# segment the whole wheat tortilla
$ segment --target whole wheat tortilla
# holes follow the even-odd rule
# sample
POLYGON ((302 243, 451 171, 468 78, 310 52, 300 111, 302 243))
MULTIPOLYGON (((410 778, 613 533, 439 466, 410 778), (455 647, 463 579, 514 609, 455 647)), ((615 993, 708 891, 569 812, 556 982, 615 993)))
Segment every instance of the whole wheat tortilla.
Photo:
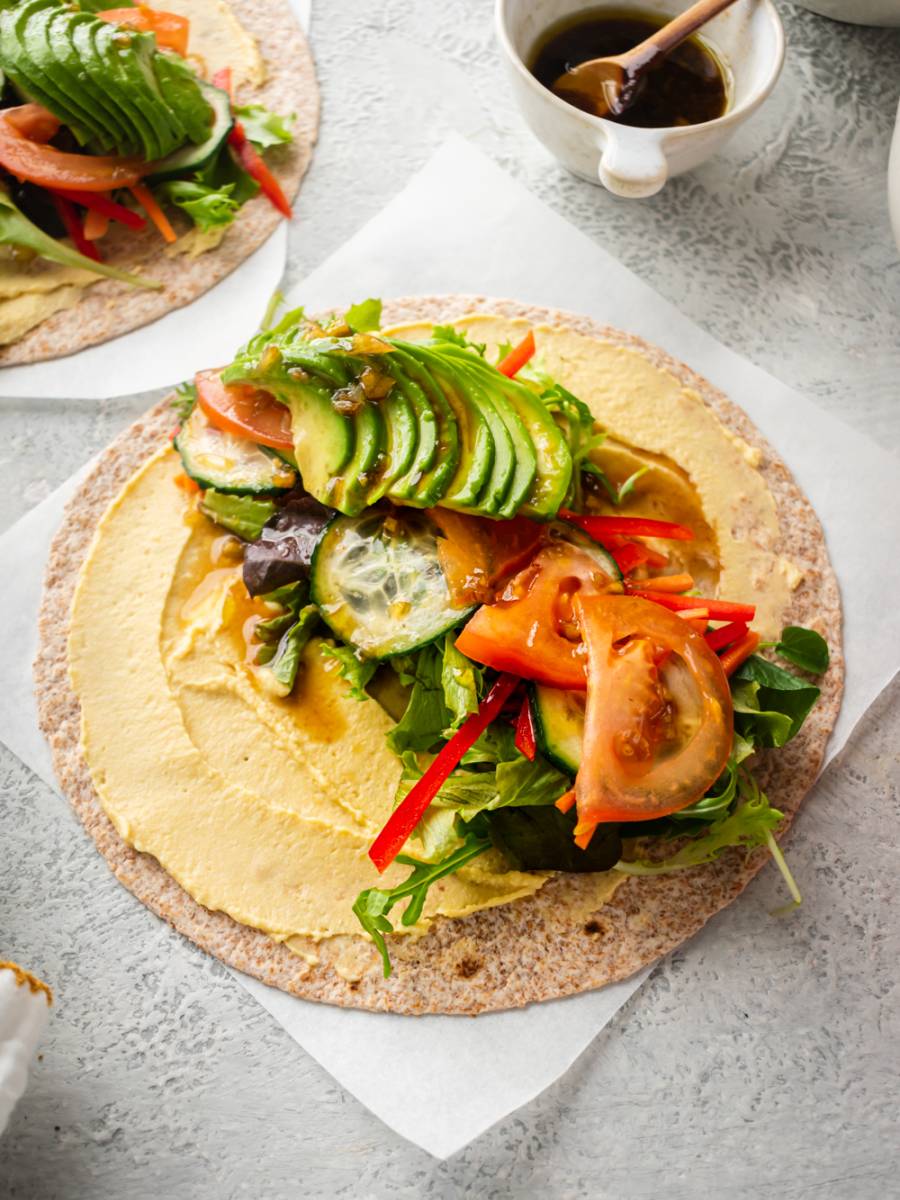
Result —
MULTIPOLYGON (((143 326, 193 301, 228 275, 265 242, 284 218, 262 193, 244 205, 217 248, 192 258, 188 254, 167 255, 161 252, 160 235, 150 223, 141 233, 113 225, 103 241, 105 258, 111 265, 153 278, 164 285, 156 292, 106 279, 85 289, 75 305, 55 313, 11 344, 0 347, 0 366, 32 363, 64 356, 106 341, 143 326)), ((237 98, 243 104, 258 103, 280 114, 295 113, 292 142, 266 151, 266 159, 289 201, 296 196, 318 134, 319 96, 312 56, 288 0, 227 0, 241 24, 256 40, 267 71, 265 81, 258 89, 243 88, 237 98)), ((184 213, 168 213, 178 234, 189 231, 193 224, 184 213)))
MULTIPOLYGON (((572 994, 624 979, 679 945, 739 894, 768 858, 767 851, 728 850, 713 864, 655 878, 627 878, 607 905, 575 922, 568 914, 591 894, 587 877, 559 874, 531 897, 457 920, 438 919, 424 938, 392 937, 393 977, 383 980, 373 947, 360 938, 342 937, 305 947, 319 962, 310 962, 262 933, 199 905, 148 855, 136 852, 122 840, 101 808, 79 748, 79 704, 68 680, 66 644, 71 597, 95 528, 112 497, 171 431, 172 413, 164 400, 109 446, 69 504, 51 550, 45 583, 35 675, 40 719, 62 787, 114 873, 141 901, 192 941, 230 965, 299 997, 353 1007, 410 1014, 433 1013, 474 1014, 572 994)), ((577 316, 503 300, 456 296, 396 300, 385 305, 385 325, 417 320, 445 322, 476 311, 562 326, 635 349, 697 392, 725 426, 762 452, 761 471, 777 503, 782 536, 774 550, 797 564, 805 579, 795 593, 785 620, 819 629, 831 648, 831 666, 819 683, 823 694, 797 737, 784 748, 763 758, 756 772, 761 785, 786 816, 786 829, 817 775, 840 704, 844 673, 839 592, 819 520, 787 469, 741 410, 688 368, 639 338, 577 316)))

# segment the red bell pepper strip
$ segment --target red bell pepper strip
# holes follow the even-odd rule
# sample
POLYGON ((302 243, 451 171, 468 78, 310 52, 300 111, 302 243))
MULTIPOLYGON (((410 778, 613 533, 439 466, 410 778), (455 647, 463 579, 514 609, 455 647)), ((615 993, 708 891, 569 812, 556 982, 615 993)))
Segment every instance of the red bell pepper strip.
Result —
POLYGON ((536 737, 533 716, 530 701, 527 694, 523 700, 516 724, 514 744, 519 751, 530 761, 534 761, 536 754, 536 737))
POLYGON ((725 673, 728 677, 756 650, 760 642, 760 635, 755 632, 749 632, 739 641, 727 649, 719 658, 725 673))
POLYGON ((278 211, 288 218, 292 218, 292 209, 283 192, 280 185, 246 136, 242 123, 236 120, 228 136, 228 140, 234 151, 242 168, 258 182, 262 191, 278 211))
POLYGON ((83 255, 97 262, 103 261, 99 252, 94 243, 85 237, 81 220, 72 202, 57 195, 53 195, 53 201, 67 234, 79 252, 83 255))
POLYGON ((754 619, 756 612, 754 605, 691 596, 640 590, 640 588, 629 588, 629 594, 657 603, 673 611, 689 610, 701 608, 706 609, 710 620, 729 621, 744 621, 748 623, 754 619))
POLYGON ((536 348, 533 332, 529 330, 528 334, 524 337, 520 343, 509 352, 497 366, 498 371, 510 378, 514 377, 518 372, 535 354, 536 348))
POLYGON ((611 535, 638 536, 687 541, 694 539, 693 531, 684 526, 674 523, 639 517, 586 515, 573 513, 562 508, 559 513, 561 518, 580 527, 592 537, 599 539, 611 535))
POLYGON ((84 208, 98 213, 135 230, 143 229, 146 225, 146 220, 138 213, 124 206, 113 201, 107 196, 101 193, 95 193, 53 188, 49 189, 55 195, 79 205, 84 208))
POLYGON ((627 542, 622 546, 606 546, 623 575, 628 575, 642 565, 650 561, 650 552, 648 548, 634 542, 627 542))
POLYGON ((717 652, 741 640, 748 633, 748 625, 742 621, 733 621, 717 629, 707 631, 704 635, 708 645, 711 649, 717 652))
POLYGON ((431 764, 390 817, 370 848, 368 855, 380 873, 394 861, 433 799, 465 754, 500 713, 509 697, 521 681, 511 674, 502 674, 496 681, 477 712, 469 717, 441 750, 431 764))

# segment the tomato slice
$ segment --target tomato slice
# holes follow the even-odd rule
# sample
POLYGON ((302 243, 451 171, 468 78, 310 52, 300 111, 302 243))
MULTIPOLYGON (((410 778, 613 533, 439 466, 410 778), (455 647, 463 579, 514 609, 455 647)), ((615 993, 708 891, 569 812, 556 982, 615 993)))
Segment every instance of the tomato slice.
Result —
POLYGON ((157 45, 161 48, 171 49, 183 57, 187 54, 190 23, 188 19, 175 13, 155 10, 145 5, 140 5, 136 7, 112 8, 95 13, 99 19, 143 32, 155 33, 157 45))
POLYGON ((17 132, 30 141, 37 143, 48 143, 57 133, 62 123, 56 116, 40 104, 34 103, 28 103, 3 110, 3 117, 17 132))
POLYGON ((587 685, 585 651, 572 608, 574 594, 598 594, 622 590, 622 584, 608 575, 591 555, 565 542, 554 542, 542 549, 525 569, 509 581, 499 599, 478 609, 457 639, 456 647, 469 657, 496 669, 553 686, 572 689, 584 689, 587 685))
POLYGON ((89 191, 108 191, 137 183, 148 166, 142 159, 110 156, 101 156, 64 152, 26 137, 15 124, 3 115, 0 119, 0 164, 16 177, 45 187, 89 191))
POLYGON ((248 385, 224 385, 218 371, 205 371, 197 374, 195 378, 199 405, 212 424, 225 431, 275 449, 293 449, 290 410, 269 393, 248 385))
POLYGON ((589 835, 598 823, 650 820, 680 810, 701 798, 725 769, 733 739, 732 698, 722 665, 702 636, 674 613, 636 597, 578 594, 573 603, 587 649, 588 677, 583 756, 576 782, 578 821, 575 837, 589 835))
POLYGON ((461 608, 492 601, 495 597, 497 585, 524 567, 531 560, 543 539, 545 527, 525 517, 517 517, 510 520, 493 520, 438 507, 428 511, 429 515, 443 534, 438 540, 438 557, 449 588, 452 604, 461 608))

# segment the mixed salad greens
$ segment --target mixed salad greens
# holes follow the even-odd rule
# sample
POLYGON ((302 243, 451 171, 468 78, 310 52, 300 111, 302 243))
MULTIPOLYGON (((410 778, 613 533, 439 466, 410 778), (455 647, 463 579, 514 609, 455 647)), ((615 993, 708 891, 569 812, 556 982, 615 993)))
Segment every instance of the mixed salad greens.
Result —
POLYGON ((167 243, 177 239, 165 208, 181 210, 204 235, 230 225, 242 205, 261 191, 282 214, 290 218, 291 207, 262 156, 268 148, 291 141, 291 117, 280 116, 257 104, 242 107, 232 100, 231 73, 227 67, 206 80, 189 54, 190 22, 184 17, 127 0, 123 6, 98 0, 0 0, 0 244, 11 246, 22 260, 34 255, 141 286, 159 285, 103 263, 102 242, 112 223, 136 232, 152 222, 167 243))
POLYGON ((625 513, 636 478, 612 482, 592 458, 605 437, 582 402, 536 367, 534 337, 501 350, 498 362, 451 327, 435 327, 429 340, 416 344, 379 332, 380 303, 369 300, 322 326, 296 310, 251 340, 224 371, 203 373, 181 391, 176 446, 183 464, 182 486, 196 491, 201 512, 243 541, 243 583, 272 613, 254 625, 255 664, 273 695, 290 694, 313 635, 360 702, 381 704, 395 720, 387 739, 403 766, 394 812, 369 851, 379 872, 395 860, 411 869, 402 884, 363 890, 353 909, 390 968, 387 946, 395 906, 405 901, 400 922, 415 925, 431 885, 493 849, 520 870, 660 874, 711 862, 727 848, 769 846, 797 903, 800 897, 773 836, 783 816, 761 792, 752 772, 757 750, 783 747, 800 729, 820 693, 809 677, 828 668, 828 646, 815 631, 790 626, 769 649, 804 676, 761 656, 753 604, 698 596, 691 575, 668 572, 666 546, 694 538, 685 526, 625 513))

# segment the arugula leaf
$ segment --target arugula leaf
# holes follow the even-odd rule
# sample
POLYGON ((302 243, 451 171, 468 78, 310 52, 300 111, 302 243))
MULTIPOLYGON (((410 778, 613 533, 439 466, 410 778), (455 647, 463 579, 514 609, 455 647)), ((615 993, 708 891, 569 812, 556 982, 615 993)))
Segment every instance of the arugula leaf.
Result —
POLYGON ((376 660, 360 660, 350 647, 336 645, 323 641, 319 648, 322 655, 337 662, 340 677, 347 682, 351 696, 360 701, 371 699, 365 689, 378 667, 376 660))
POLYGON ((235 183, 225 184, 218 188, 192 180, 171 180, 158 185, 154 190, 158 199, 171 202, 187 213, 198 228, 203 232, 232 224, 241 205, 233 197, 235 183))
POLYGON ((372 332, 380 329, 382 306, 381 299, 370 298, 352 305, 345 314, 344 319, 351 331, 355 333, 372 332))
POLYGON ((260 536, 263 526, 275 514, 276 506, 272 501, 253 498, 249 496, 222 493, 213 488, 209 488, 202 494, 199 506, 201 511, 217 524, 246 541, 254 541, 260 536))
MULTIPOLYGON (((486 351, 486 343, 476 343, 471 341, 463 334, 458 331, 451 325, 437 325, 433 327, 431 336, 433 341, 437 343, 449 343, 468 350, 472 350, 483 357, 486 351)), ((500 359, 505 355, 501 349, 500 359)))
POLYGON ((391 963, 384 935, 393 932, 393 927, 387 915, 399 900, 411 898, 400 920, 404 926, 414 925, 421 916, 429 889, 434 882, 455 872, 490 848, 491 840, 475 830, 468 832, 461 846, 438 863, 426 863, 406 855, 398 855, 396 861, 413 868, 407 880, 391 889, 368 888, 360 893, 353 906, 353 911, 365 931, 370 935, 382 958, 384 978, 391 975, 391 963))
POLYGON ((195 384, 185 382, 176 387, 174 399, 171 404, 180 425, 184 424, 192 413, 197 401, 197 390, 195 384))
POLYGON ((735 728, 743 736, 757 745, 769 747, 780 747, 796 735, 820 694, 819 688, 800 679, 760 656, 752 655, 738 669, 732 678, 732 694, 735 711, 735 728))
POLYGON ((98 262, 83 255, 63 242, 45 233, 22 213, 4 190, 0 187, 0 244, 16 246, 33 251, 39 256, 67 267, 82 269, 138 287, 157 290, 163 286, 160 282, 119 270, 105 263, 98 262))
POLYGON ((290 126, 296 121, 296 113, 284 116, 267 109, 259 103, 235 108, 234 115, 242 124, 247 138, 261 151, 279 144, 289 143, 294 139, 290 126))
POLYGON ((667 858, 660 861, 641 859, 630 861, 619 860, 615 868, 627 874, 638 875, 664 874, 714 861, 726 848, 740 846, 751 848, 768 844, 771 833, 783 819, 783 814, 770 806, 767 798, 749 774, 742 772, 738 785, 741 799, 733 811, 715 821, 705 834, 692 840, 667 858))
POLYGON ((789 626, 782 630, 781 640, 775 644, 776 653, 803 669, 815 674, 822 674, 827 670, 830 659, 828 646, 824 638, 816 631, 798 626, 789 626))
POLYGON ((563 814, 552 805, 547 807, 505 808, 486 814, 493 843, 519 870, 556 870, 577 873, 604 871, 610 869, 618 862, 621 852, 621 840, 616 825, 599 826, 585 851, 574 844, 575 813, 563 814))

